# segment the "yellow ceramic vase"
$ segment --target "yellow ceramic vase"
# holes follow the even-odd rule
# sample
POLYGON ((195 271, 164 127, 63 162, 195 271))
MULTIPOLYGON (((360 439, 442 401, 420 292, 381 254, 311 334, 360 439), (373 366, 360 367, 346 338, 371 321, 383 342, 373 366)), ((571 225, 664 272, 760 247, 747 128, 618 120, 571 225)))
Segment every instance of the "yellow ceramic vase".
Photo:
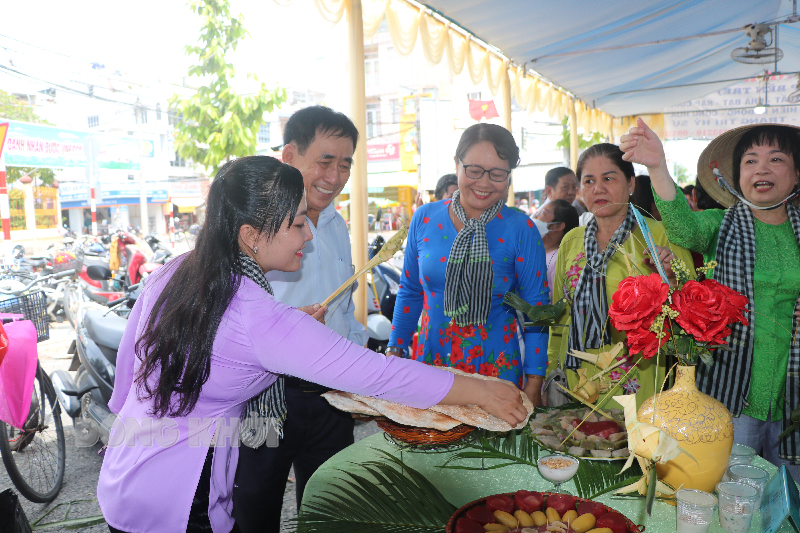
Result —
POLYGON ((724 405, 712 397, 701 392, 695 386, 695 366, 678 366, 675 383, 672 388, 646 400, 636 414, 639 421, 653 424, 678 441, 680 447, 691 455, 681 454, 676 458, 662 465, 657 465, 657 477, 674 488, 692 488, 712 492, 722 477, 728 464, 734 436, 731 414, 724 405))

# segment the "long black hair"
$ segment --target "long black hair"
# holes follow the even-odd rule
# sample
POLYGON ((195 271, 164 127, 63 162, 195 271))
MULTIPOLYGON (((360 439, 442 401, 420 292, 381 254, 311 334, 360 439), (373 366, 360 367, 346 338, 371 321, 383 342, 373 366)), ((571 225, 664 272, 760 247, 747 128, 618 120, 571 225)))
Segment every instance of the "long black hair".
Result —
MULTIPOLYGON (((141 400, 152 399, 154 416, 185 416, 193 409, 210 372, 212 347, 218 327, 225 312, 239 287, 241 275, 239 232, 242 225, 249 224, 269 238, 273 237, 287 221, 291 225, 304 192, 302 176, 298 170, 273 158, 264 156, 251 156, 237 159, 221 167, 212 183, 208 194, 206 220, 198 236, 195 249, 182 260, 152 308, 143 334, 136 342, 135 353, 142 362, 136 381, 141 400)), ((163 273, 171 270, 168 264, 163 273)))

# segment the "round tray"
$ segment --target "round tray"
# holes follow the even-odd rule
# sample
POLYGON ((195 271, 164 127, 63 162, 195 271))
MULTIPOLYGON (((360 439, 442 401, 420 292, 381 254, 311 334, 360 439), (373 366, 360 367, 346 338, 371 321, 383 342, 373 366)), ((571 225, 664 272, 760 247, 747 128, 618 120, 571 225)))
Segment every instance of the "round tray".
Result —
POLYGON ((379 419, 376 424, 393 438, 401 442, 418 445, 441 445, 450 444, 459 440, 470 433, 475 430, 475 427, 463 424, 447 431, 443 431, 427 428, 415 427, 403 425, 387 419, 379 419))
MULTIPOLYGON (((466 504, 457 510, 451 517, 446 526, 445 533, 454 533, 456 520, 473 507, 485 504, 487 499, 496 495, 490 495, 466 504)), ((615 512, 621 514, 625 518, 628 528, 628 533, 643 533, 645 529, 644 526, 640 526, 635 524, 623 514, 613 508, 604 505, 607 512, 615 512)), ((575 497, 576 504, 582 502, 591 500, 575 497)), ((556 493, 548 492, 542 492, 545 498, 556 493)), ((515 493, 501 493, 514 498, 515 493)))

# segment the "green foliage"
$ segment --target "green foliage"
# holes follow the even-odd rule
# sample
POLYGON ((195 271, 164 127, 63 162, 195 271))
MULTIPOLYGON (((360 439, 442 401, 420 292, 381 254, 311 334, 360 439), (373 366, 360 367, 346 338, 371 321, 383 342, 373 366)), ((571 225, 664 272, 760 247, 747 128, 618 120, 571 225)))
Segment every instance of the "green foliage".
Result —
MULTIPOLYGON (((472 470, 489 470, 514 465, 524 465, 536 468, 540 450, 540 446, 534 441, 529 426, 520 430, 511 431, 504 435, 492 434, 483 437, 479 440, 465 445, 464 451, 454 453, 442 467, 451 469, 472 470), (451 465, 451 460, 482 459, 482 464, 478 466, 451 465), (489 466, 483 464, 485 460, 502 461, 489 466)), ((629 485, 641 477, 642 473, 637 464, 622 473, 623 461, 596 461, 579 459, 580 465, 573 480, 579 498, 591 499, 629 485)))
MULTIPOLYGON (((0 117, 8 119, 34 123, 49 124, 46 120, 41 119, 35 112, 32 106, 25 100, 4 91, 0 90, 0 117)), ((7 167, 7 183, 13 183, 25 174, 29 175, 33 178, 39 178, 44 185, 51 185, 55 178, 54 170, 50 169, 29 167, 7 167)))
POLYGON ((383 456, 380 461, 367 461, 354 466, 364 470, 363 474, 357 468, 339 471, 344 475, 331 488, 306 503, 293 525, 298 533, 336 533, 340 532, 367 533, 382 531, 406 533, 441 532, 456 509, 424 476, 387 452, 378 450, 383 456))
POLYGON ((32 106, 25 100, 7 92, 0 90, 0 117, 8 119, 36 123, 49 124, 48 122, 40 118, 35 112, 32 106))
POLYGON ((567 302, 565 297, 553 304, 541 305, 534 306, 528 303, 516 294, 512 292, 507 292, 504 297, 504 304, 508 305, 513 308, 525 314, 531 322, 525 324, 526 327, 533 326, 539 326, 543 327, 552 326, 560 326, 557 322, 560 317, 565 311, 567 302))
POLYGON ((190 7, 202 19, 202 27, 198 45, 185 46, 186 55, 196 56, 197 63, 189 68, 189 75, 199 77, 202 85, 194 95, 185 98, 175 94, 170 100, 171 109, 182 117, 175 130, 175 146, 180 157, 192 160, 216 171, 222 164, 233 156, 238 157, 255 154, 258 128, 264 123, 263 116, 287 99, 285 89, 268 90, 263 81, 258 92, 247 96, 237 94, 230 84, 235 75, 235 68, 224 58, 227 51, 235 51, 238 43, 249 34, 244 27, 242 16, 233 17, 227 0, 192 0, 190 7))
MULTIPOLYGON (((587 136, 586 134, 578 136, 578 146, 579 152, 583 151, 595 144, 605 142, 604 136, 599 132, 593 132, 587 136)), ((569 151, 571 147, 570 134, 570 129, 568 126, 568 117, 565 117, 562 121, 562 127, 561 139, 556 143, 556 148, 569 151)))
POLYGON ((78 518, 68 518, 73 504, 89 502, 96 502, 96 500, 75 500, 73 501, 57 504, 31 524, 31 530, 34 531, 53 528, 72 529, 80 529, 99 524, 104 524, 106 523, 102 515, 91 516, 78 518), (52 513, 63 506, 66 506, 65 514, 63 519, 58 521, 43 523, 42 521, 52 513))
POLYGON ((38 178, 43 185, 50 186, 55 179, 55 174, 53 170, 48 168, 24 167, 7 167, 7 183, 13 183, 26 174, 33 178, 38 178))
POLYGON ((687 168, 679 164, 675 164, 675 179, 679 186, 683 187, 689 183, 690 179, 689 172, 687 168))

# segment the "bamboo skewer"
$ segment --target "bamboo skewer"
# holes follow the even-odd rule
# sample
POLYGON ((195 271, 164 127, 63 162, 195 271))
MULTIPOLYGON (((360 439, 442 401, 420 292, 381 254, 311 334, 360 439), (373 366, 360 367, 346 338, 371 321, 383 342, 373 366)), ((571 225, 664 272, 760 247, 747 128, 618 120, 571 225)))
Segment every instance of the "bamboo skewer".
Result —
POLYGON ((390 259, 401 247, 408 233, 408 228, 403 226, 389 239, 377 254, 358 271, 355 273, 332 294, 322 302, 321 306, 326 306, 340 294, 347 289, 362 275, 375 266, 390 259))

